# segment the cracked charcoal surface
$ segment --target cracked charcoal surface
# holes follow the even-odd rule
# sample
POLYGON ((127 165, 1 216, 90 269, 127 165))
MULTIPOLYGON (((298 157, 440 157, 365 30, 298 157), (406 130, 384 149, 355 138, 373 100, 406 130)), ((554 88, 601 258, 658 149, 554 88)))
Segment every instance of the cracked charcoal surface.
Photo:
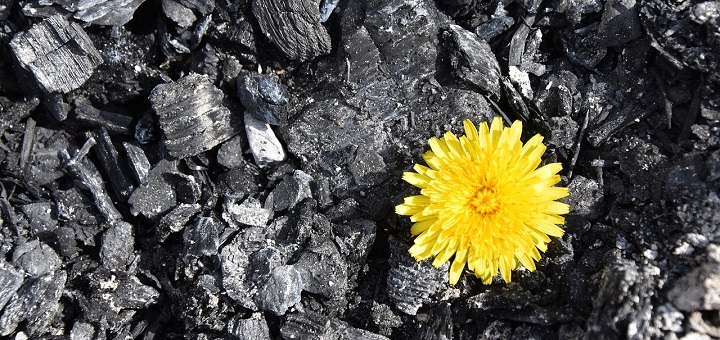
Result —
POLYGON ((330 52, 331 40, 327 30, 320 24, 320 13, 317 1, 307 0, 294 1, 288 0, 259 0, 253 2, 252 11, 262 31, 279 50, 290 60, 305 61, 330 52))
POLYGON ((0 1, 0 195, 0 334, 4 338, 137 339, 182 338, 334 339, 621 338, 718 338, 717 322, 720 251, 720 107, 718 1, 620 0, 516 1, 416 0, 356 1, 302 0, 23 1, 0 1), (533 272, 518 267, 508 285, 498 278, 486 286, 466 270, 455 287, 447 284, 447 266, 435 268, 427 261, 416 263, 407 251, 413 242, 408 218, 395 215, 394 206, 420 191, 402 180, 402 173, 421 162, 429 137, 462 132, 462 120, 487 121, 496 116, 523 121, 523 141, 540 132, 547 147, 542 163, 562 163, 561 184, 570 188, 563 238, 552 238, 533 272))
POLYGON ((21 66, 35 81, 40 88, 46 92, 58 92, 67 93, 79 87, 89 79, 96 67, 102 63, 102 57, 87 34, 77 23, 66 21, 61 15, 55 15, 34 26, 30 30, 16 35, 10 43, 11 50, 21 66))
POLYGON ((159 117, 159 122, 165 139, 164 144, 170 155, 179 158, 191 156, 210 149, 235 135, 239 130, 237 119, 238 115, 230 111, 223 103, 223 93, 209 82, 209 78, 205 75, 192 74, 173 83, 158 85, 153 91, 149 98, 156 113, 159 117))

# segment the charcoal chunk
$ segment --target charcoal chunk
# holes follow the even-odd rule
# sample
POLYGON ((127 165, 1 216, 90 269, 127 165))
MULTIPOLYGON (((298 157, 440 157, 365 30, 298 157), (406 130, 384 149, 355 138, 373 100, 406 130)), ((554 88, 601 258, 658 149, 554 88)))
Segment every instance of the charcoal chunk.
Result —
POLYGON ((715 310, 720 309, 720 277, 720 271, 717 263, 710 262, 702 265, 696 268, 677 280, 673 287, 668 293, 668 298, 677 309, 688 312, 702 310, 715 310))
POLYGON ((134 233, 133 226, 126 222, 120 221, 115 224, 103 234, 100 255, 101 263, 108 269, 112 271, 124 271, 131 262, 131 257, 134 251, 134 233))
POLYGON ((177 164, 174 162, 162 160, 151 169, 147 179, 146 183, 135 189, 128 200, 131 205, 131 212, 135 215, 141 214, 149 218, 153 219, 170 210, 177 205, 177 200, 174 188, 172 184, 164 175, 168 173, 177 172, 177 164))
POLYGON ((219 164, 229 169, 234 169, 240 167, 246 163, 243 156, 243 148, 247 146, 247 140, 244 134, 239 134, 223 143, 218 151, 217 159, 219 164))
POLYGON ((365 219, 354 219, 349 221, 334 225, 333 231, 336 237, 335 240, 339 248, 341 254, 343 254, 349 267, 348 273, 354 273, 359 271, 360 267, 364 264, 376 237, 376 222, 365 219))
POLYGON ((331 48, 331 40, 329 34, 320 22, 320 14, 317 0, 255 0, 252 9, 262 31, 277 48, 289 59, 299 61, 306 61, 321 55, 328 54, 331 48))
POLYGON ((67 134, 63 131, 52 130, 38 126, 35 130, 35 135, 33 147, 30 153, 29 161, 25 169, 25 179, 41 186, 53 183, 64 175, 60 170, 61 166, 61 160, 59 156, 59 150, 70 148, 70 142, 67 134))
POLYGON ((135 275, 128 278, 119 280, 117 287, 113 290, 110 302, 117 308, 128 309, 143 309, 157 302, 160 293, 155 289, 142 283, 135 275))
POLYGON ((33 276, 39 276, 51 273, 60 267, 61 261, 56 252, 49 246, 36 240, 32 240, 17 247, 13 253, 12 262, 29 274, 33 276))
POLYGON ((282 337, 286 339, 323 339, 330 326, 330 320, 325 316, 316 312, 310 311, 299 313, 291 313, 286 316, 284 323, 280 330, 282 337))
POLYGON ((57 212, 51 202, 36 202, 21 206, 21 210, 25 215, 30 223, 32 234, 38 236, 49 233, 57 228, 57 212))
POLYGON ((183 235, 183 237, 185 248, 185 254, 192 255, 197 257, 217 255, 220 244, 219 233, 219 228, 215 219, 208 217, 201 217, 196 220, 192 227, 186 229, 183 235))
POLYGON ((26 328, 30 336, 43 334, 47 331, 47 327, 52 321, 59 309, 59 299, 65 287, 67 275, 64 271, 60 270, 53 273, 48 273, 38 277, 32 277, 25 280, 21 287, 17 290, 17 294, 12 297, 4 308, 0 317, 0 336, 6 336, 12 333, 21 321, 27 321, 26 328))
POLYGON ((74 114, 74 118, 90 126, 103 128, 114 133, 127 135, 131 134, 132 121, 133 121, 132 117, 118 113, 97 109, 85 98, 79 98, 74 101, 75 107, 74 114))
POLYGON ((267 322, 262 313, 253 313, 250 318, 245 319, 240 317, 238 315, 228 322, 227 333, 237 339, 246 339, 267 340, 271 339, 267 322))
POLYGON ((30 16, 37 16, 44 11, 48 11, 52 13, 65 13, 55 8, 48 5, 59 5, 65 10, 74 13, 74 18, 88 23, 111 26, 124 25, 132 19, 134 14, 137 9, 145 0, 95 0, 83 1, 79 3, 70 2, 59 0, 51 0, 47 1, 32 1, 25 3, 22 9, 24 14, 30 16))
POLYGON ((635 0, 613 0, 606 1, 600 24, 597 31, 601 46, 616 46, 625 44, 642 36, 643 32, 639 18, 638 5, 635 0))
POLYGON ((97 158, 100 160, 99 164, 110 180, 111 187, 116 195, 123 200, 126 200, 134 188, 131 181, 127 176, 129 172, 127 168, 127 164, 120 157, 106 129, 102 128, 99 130, 95 130, 92 134, 97 143, 93 149, 97 158))
POLYGON ((9 266, 6 262, 2 261, 0 264, 0 311, 5 306, 10 299, 16 292, 23 282, 23 277, 22 273, 9 266))
POLYGON ((398 309, 403 312, 410 315, 415 315, 420 307, 425 303, 429 302, 429 297, 434 294, 447 282, 447 278, 449 265, 446 264, 439 268, 435 268, 427 261, 417 263, 408 252, 408 247, 391 237, 390 242, 390 269, 387 276, 388 294, 389 298, 393 301, 398 309))
POLYGON ((331 298, 336 296, 345 295, 347 288, 347 266, 344 259, 333 242, 328 239, 318 239, 312 238, 308 247, 303 251, 295 265, 302 278, 304 284, 303 289, 311 293, 322 295, 331 298))
POLYGON ((81 340, 95 338, 97 337, 95 330, 92 324, 86 322, 82 322, 78 321, 73 326, 70 332, 69 336, 70 340, 81 340))
POLYGON ((274 125, 285 124, 287 121, 286 113, 284 106, 288 104, 287 94, 286 91, 277 78, 267 74, 262 74, 246 71, 240 74, 237 79, 237 92, 241 102, 248 112, 254 115, 257 119, 269 124, 274 125))
POLYGON ((153 90, 149 98, 152 106, 159 117, 159 122, 165 138, 164 144, 170 155, 179 158, 189 157, 208 150, 229 139, 239 131, 239 120, 223 103, 223 92, 214 86, 206 75, 191 74, 180 79, 176 82, 158 85, 153 90))
POLYGON ((266 236, 263 228, 257 227, 251 227, 242 230, 234 237, 230 243, 222 248, 219 257, 223 275, 222 280, 222 285, 228 296, 246 308, 254 310, 258 310, 254 298, 258 291, 249 284, 247 279, 250 260, 250 255, 266 246, 266 236))
POLYGON ((331 319, 330 324, 325 334, 325 338, 334 339, 350 340, 355 339, 378 340, 387 340, 390 338, 362 329, 353 327, 341 320, 335 319, 331 319))
POLYGON ((259 292, 257 298, 257 304, 261 309, 272 312, 277 315, 284 315, 289 308, 300 302, 303 283, 303 278, 293 265, 282 265, 273 269, 267 282, 259 288, 259 292))
POLYGON ((354 159, 349 165, 349 169, 352 174, 355 181, 360 187, 370 187, 382 183, 386 177, 385 164, 383 158, 379 155, 377 151, 366 147, 363 145, 357 148, 354 159))
POLYGON ((96 67, 102 63, 102 57, 96 49, 88 36, 78 24, 69 22, 60 15, 55 15, 35 25, 25 32, 17 34, 10 43, 10 48, 22 68, 27 71, 41 89, 48 93, 57 92, 67 93, 79 87, 89 79, 96 67))
POLYGON ((141 147, 135 143, 129 143, 125 142, 123 144, 128 160, 129 165, 132 170, 134 177, 138 184, 144 184, 149 172, 151 166, 149 161, 141 147))
POLYGON ((571 208, 571 212, 580 214, 591 220, 599 217, 603 200, 603 192, 598 182, 594 180, 578 175, 579 176, 574 176, 568 187, 570 194, 565 201, 571 208))
POLYGON ((189 204, 182 203, 178 205, 162 217, 158 223, 158 231, 157 232, 163 241, 172 233, 178 232, 184 229, 186 225, 190 222, 191 218, 197 214, 202 209, 201 205, 197 203, 189 204))
POLYGON ((456 76, 476 87, 484 93, 495 99, 500 98, 500 68, 496 58, 487 42, 481 40, 475 35, 461 27, 456 25, 449 25, 449 38, 457 49, 451 57, 451 62, 456 76))
POLYGON ((312 196, 310 189, 310 182, 312 181, 312 177, 300 170, 295 170, 292 176, 286 175, 273 191, 273 203, 275 212, 293 208, 299 202, 305 198, 308 198, 312 196))
POLYGON ((239 225, 237 224, 260 227, 266 226, 273 214, 272 209, 264 208, 257 199, 251 197, 244 200, 240 205, 233 202, 227 202, 224 206, 224 211, 222 215, 223 219, 232 226, 239 225))
POLYGON ((178 2, 174 0, 162 0, 161 2, 163 13, 170 19, 177 23, 179 27, 183 28, 187 28, 193 25, 197 18, 191 9, 184 6, 178 2))

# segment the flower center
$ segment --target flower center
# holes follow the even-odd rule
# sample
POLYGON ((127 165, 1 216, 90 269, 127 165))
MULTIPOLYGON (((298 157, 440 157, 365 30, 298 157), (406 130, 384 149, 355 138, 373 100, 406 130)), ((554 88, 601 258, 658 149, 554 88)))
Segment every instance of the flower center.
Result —
POLYGON ((500 209, 501 205, 501 201, 499 196, 494 187, 490 186, 479 186, 476 190, 475 195, 470 199, 469 204, 476 213, 483 215, 494 214, 500 209))

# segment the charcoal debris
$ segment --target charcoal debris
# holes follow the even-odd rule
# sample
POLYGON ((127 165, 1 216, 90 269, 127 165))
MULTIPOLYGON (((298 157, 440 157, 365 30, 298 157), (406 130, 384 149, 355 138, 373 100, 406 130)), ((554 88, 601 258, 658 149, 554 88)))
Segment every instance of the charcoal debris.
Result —
POLYGON ((415 315, 422 305, 429 302, 430 296, 436 294, 443 286, 447 279, 447 274, 449 266, 447 264, 439 268, 435 268, 427 262, 417 262, 411 257, 407 251, 408 247, 394 239, 390 239, 390 269, 387 276, 388 294, 389 298, 394 302, 397 309, 409 315, 415 315))
POLYGON ((280 84, 278 79, 270 74, 261 74, 245 71, 237 77, 238 97, 247 111, 252 114, 259 120, 272 125, 277 125, 287 123, 287 114, 283 107, 288 104, 288 96, 284 87, 280 84))
POLYGON ((373 339, 578 338, 681 339, 718 337, 717 265, 720 261, 720 106, 719 1, 593 0, 495 2, 462 0, 339 1, 335 0, 83 0, 0 0, 0 179, 0 313, 0 338, 120 339, 195 338, 373 339), (477 124, 496 118, 523 122, 522 142, 539 133, 546 147, 541 164, 560 163, 561 186, 569 189, 562 237, 552 237, 533 272, 520 265, 507 284, 498 276, 487 286, 466 269, 456 284, 448 284, 448 265, 433 268, 430 259, 418 262, 407 252, 416 239, 409 231, 414 221, 394 213, 398 203, 422 191, 402 180, 402 173, 423 162, 429 139, 449 131, 461 136, 465 118, 477 124))
POLYGON ((455 25, 450 25, 448 31, 449 39, 457 49, 451 58, 451 63, 457 76, 487 94, 493 98, 500 98, 500 68, 496 58, 487 42, 479 39, 470 32, 459 26, 455 25))
POLYGON ((102 63, 102 58, 90 38, 78 24, 68 21, 60 15, 55 15, 35 25, 28 30, 15 36, 10 43, 10 47, 19 64, 34 80, 37 86, 47 93, 58 92, 67 93, 79 87, 89 79, 96 67, 102 63))
POLYGON ((12 263, 24 270, 24 272, 32 276, 37 277, 52 273, 59 268, 61 264, 61 260, 55 251, 47 245, 37 240, 33 240, 17 247, 12 254, 12 263))
POLYGON ((252 11, 262 31, 279 50, 290 60, 306 61, 330 52, 331 44, 331 39, 325 27, 321 25, 320 10, 317 1, 303 0, 298 1, 284 0, 259 0, 253 2, 252 11))
POLYGON ((191 74, 171 83, 158 85, 152 92, 149 98, 152 106, 159 118, 159 123, 164 135, 164 144, 169 154, 178 158, 189 157, 208 150, 229 139, 239 131, 238 118, 223 103, 224 94, 211 83, 206 75, 191 74))

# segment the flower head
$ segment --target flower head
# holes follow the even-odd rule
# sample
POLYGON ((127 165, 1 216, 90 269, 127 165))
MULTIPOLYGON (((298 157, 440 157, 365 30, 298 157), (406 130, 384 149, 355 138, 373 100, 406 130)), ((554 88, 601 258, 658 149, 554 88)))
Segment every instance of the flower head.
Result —
POLYGON ((561 180, 557 173, 563 168, 559 162, 538 167, 546 147, 542 143, 543 137, 537 134, 524 144, 520 140, 523 124, 516 120, 509 129, 504 127, 500 118, 494 118, 490 129, 485 121, 477 128, 468 120, 464 121, 465 135, 459 138, 447 131, 442 138, 433 137, 429 141, 431 150, 422 155, 428 166, 416 164, 413 172, 405 172, 402 179, 421 189, 420 195, 406 197, 403 204, 396 206, 396 214, 409 215, 412 222, 411 235, 417 236, 409 252, 418 261, 434 257, 433 266, 440 267, 454 256, 450 270, 449 280, 451 284, 457 283, 465 265, 488 285, 499 271, 506 282, 511 282, 511 271, 516 269, 519 262, 530 271, 535 271, 535 262, 541 259, 540 251, 546 251, 550 236, 561 237, 564 232, 559 226, 565 219, 559 215, 569 213, 569 206, 555 200, 568 196, 568 188, 553 186, 561 180))

